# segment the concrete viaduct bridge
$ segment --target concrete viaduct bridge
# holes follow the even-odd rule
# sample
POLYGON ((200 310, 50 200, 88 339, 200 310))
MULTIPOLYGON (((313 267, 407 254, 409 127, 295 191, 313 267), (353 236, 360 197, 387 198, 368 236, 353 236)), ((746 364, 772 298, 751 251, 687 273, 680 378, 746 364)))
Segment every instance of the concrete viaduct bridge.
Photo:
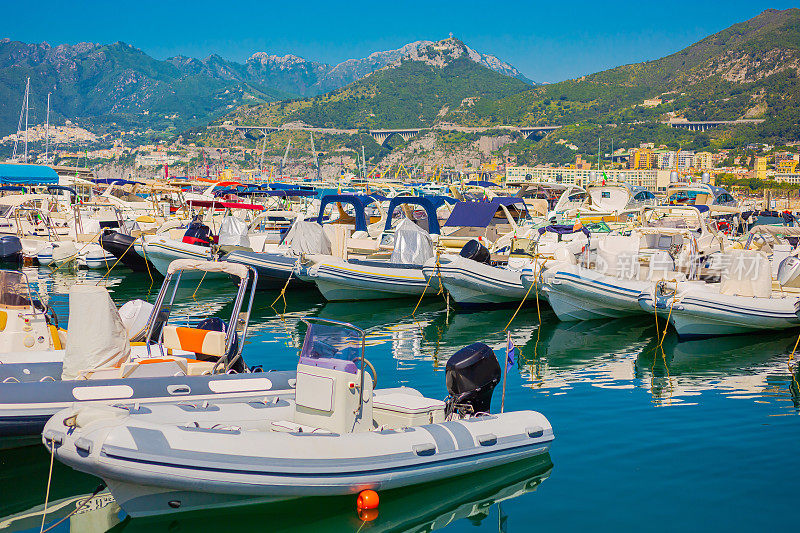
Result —
MULTIPOLYGON (((503 127, 499 128, 483 127, 478 128, 464 127, 449 127, 435 126, 430 129, 449 131, 461 131, 473 133, 478 133, 491 130, 504 129, 511 132, 515 131, 520 133, 527 139, 536 134, 545 134, 558 129, 563 126, 541 126, 523 127, 519 128, 515 127, 503 127)), ((407 142, 422 131, 421 127, 416 129, 391 129, 369 130, 370 135, 375 139, 378 144, 384 145, 392 136, 397 135, 407 142)))
MULTIPOLYGON (((527 139, 536 134, 546 134, 563 126, 546 126, 512 127, 508 126, 498 127, 469 127, 437 125, 430 129, 445 131, 459 131, 471 133, 479 133, 487 131, 500 129, 520 133, 527 139)), ((259 131, 265 135, 280 131, 294 131, 298 130, 325 133, 344 133, 352 135, 356 134, 360 131, 356 129, 345 130, 326 128, 304 127, 290 127, 259 125, 251 126, 226 124, 218 127, 223 129, 241 131, 259 131)), ((424 128, 405 128, 401 129, 381 129, 369 130, 369 134, 373 137, 378 144, 383 145, 392 137, 396 135, 401 137, 404 142, 408 142, 421 132, 424 128)))
POLYGON ((764 122, 764 119, 740 119, 738 120, 726 121, 722 120, 714 121, 671 121, 667 123, 673 128, 687 129, 691 131, 704 131, 721 126, 747 124, 758 124, 764 122))

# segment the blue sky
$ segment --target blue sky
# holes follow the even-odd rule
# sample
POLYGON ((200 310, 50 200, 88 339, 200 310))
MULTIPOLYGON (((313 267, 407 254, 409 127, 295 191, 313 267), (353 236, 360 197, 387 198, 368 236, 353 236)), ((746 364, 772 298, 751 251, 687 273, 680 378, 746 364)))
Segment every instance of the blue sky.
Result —
POLYGON ((437 40, 451 33, 481 52, 493 54, 519 68, 527 77, 540 82, 558 81, 628 63, 658 58, 678 50, 710 34, 754 16, 768 8, 783 9, 797 6, 797 1, 732 0, 706 3, 699 1, 656 2, 620 0, 612 3, 583 0, 538 2, 461 0, 457 2, 351 1, 212 1, 128 0, 90 1, 39 0, 32 2, 4 2, 0 36, 28 42, 73 43, 84 41, 103 43, 125 41, 160 59, 180 54, 201 58, 213 53, 241 62, 257 50, 282 55, 289 53, 332 64, 379 50, 394 49, 414 40, 437 40))

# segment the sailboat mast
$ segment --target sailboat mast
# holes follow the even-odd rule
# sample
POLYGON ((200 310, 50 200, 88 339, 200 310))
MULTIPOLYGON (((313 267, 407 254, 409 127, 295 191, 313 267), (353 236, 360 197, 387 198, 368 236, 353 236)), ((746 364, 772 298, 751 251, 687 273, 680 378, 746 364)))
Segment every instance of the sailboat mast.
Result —
POLYGON ((601 150, 601 142, 599 137, 598 139, 598 170, 601 170, 601 160, 600 156, 601 150))
POLYGON ((366 167, 365 152, 363 144, 362 145, 362 149, 361 153, 362 157, 362 170, 361 175, 362 173, 362 179, 366 179, 366 167))
POLYGON ((46 131, 45 146, 46 150, 45 155, 45 163, 49 162, 49 124, 50 104, 51 94, 52 93, 48 92, 47 106, 46 121, 46 131))
POLYGON ((267 136, 267 132, 262 130, 263 135, 261 151, 259 165, 259 174, 263 179, 263 170, 264 172, 263 161, 265 148, 267 136))
POLYGON ((287 145, 283 159, 281 160, 280 173, 280 177, 283 177, 284 168, 286 164, 288 158, 288 154, 290 149, 291 143, 291 138, 290 138, 287 144, 287 145))
POLYGON ((28 163, 28 129, 29 121, 28 123, 29 113, 29 92, 30 78, 28 77, 26 82, 25 103, 25 163, 28 163))

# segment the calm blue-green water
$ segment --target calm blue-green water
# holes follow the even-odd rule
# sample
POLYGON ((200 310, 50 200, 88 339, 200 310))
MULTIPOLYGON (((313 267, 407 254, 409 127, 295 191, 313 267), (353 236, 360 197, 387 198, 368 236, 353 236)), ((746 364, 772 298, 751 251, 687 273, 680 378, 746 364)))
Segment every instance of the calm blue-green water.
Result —
MULTIPOLYGON (((669 331, 659 348, 652 318, 583 323, 560 323, 543 305, 541 329, 535 307, 522 310, 508 329, 522 353, 507 380, 506 409, 538 409, 551 420, 556 436, 549 458, 436 484, 383 494, 378 518, 365 524, 356 517, 353 498, 318 499, 149 520, 127 520, 115 526, 115 513, 87 512, 73 519, 71 531, 102 531, 111 526, 125 531, 432 531, 564 531, 597 529, 619 531, 742 531, 790 529, 795 522, 800 470, 800 394, 786 363, 797 338, 797 331, 681 342, 669 331)), ((347 321, 370 331, 367 356, 377 368, 379 387, 410 385, 433 397, 445 397, 443 366, 449 356, 464 345, 480 340, 500 351, 506 337, 502 331, 514 309, 446 313, 441 298, 427 301, 410 317, 415 301, 399 301, 325 304, 313 290, 288 293, 285 312, 282 301, 276 305, 281 315, 269 307, 277 294, 259 294, 245 357, 250 365, 261 364, 266 369, 293 368, 302 331, 297 322, 306 315, 347 321)), ((25 514, 43 502, 50 458, 41 446, 0 451, 0 530, 5 516, 25 514)), ((227 319, 234 287, 224 282, 203 282, 195 299, 180 310, 189 318, 216 313, 227 319)), ((68 316, 66 290, 77 279, 99 279, 102 275, 84 271, 51 274, 45 269, 29 269, 28 274, 50 298, 63 318, 68 316)), ((118 304, 136 297, 154 297, 159 287, 145 276, 121 271, 106 282, 118 304)), ((51 500, 91 493, 99 481, 55 464, 51 500)), ((40 516, 14 523, 39 531, 40 516)), ((493 400, 499 406, 499 387, 493 400)), ((70 530, 66 522, 57 531, 70 530)))

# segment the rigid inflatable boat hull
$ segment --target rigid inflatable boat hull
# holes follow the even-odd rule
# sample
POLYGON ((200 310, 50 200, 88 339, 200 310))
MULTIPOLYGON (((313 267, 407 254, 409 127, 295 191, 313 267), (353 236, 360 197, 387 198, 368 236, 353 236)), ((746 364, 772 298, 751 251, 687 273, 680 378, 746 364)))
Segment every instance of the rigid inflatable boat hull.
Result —
POLYGON ((0 367, 0 411, 0 438, 34 435, 40 433, 48 419, 57 412, 80 401, 108 404, 137 402, 141 404, 201 400, 217 400, 221 398, 238 399, 249 397, 279 396, 293 390, 288 382, 295 377, 295 372, 271 372, 240 374, 226 374, 199 376, 177 376, 146 378, 130 378, 60 381, 62 363, 36 363, 32 364, 4 364, 0 367))
MULTIPOLYGON (((427 277, 433 277, 438 274, 441 278, 441 282, 457 305, 464 307, 472 307, 490 305, 495 306, 517 304, 525 297, 527 290, 523 287, 520 277, 521 271, 498 268, 458 256, 441 256, 437 267, 435 260, 429 260, 422 270, 427 277)), ((529 302, 533 304, 535 299, 528 295, 529 302)), ((432 279, 431 284, 436 280, 432 279)))
MULTIPOLYGON (((256 503, 301 497, 355 494, 365 489, 385 490, 419 484, 471 473, 546 453, 553 439, 552 427, 544 416, 530 410, 399 429, 345 434, 260 431, 212 424, 209 419, 177 425, 136 420, 137 414, 120 414, 110 421, 99 420, 71 431, 63 422, 75 411, 68 409, 53 417, 43 431, 45 446, 54 446, 56 458, 75 469, 104 478, 121 508, 133 516, 146 516, 220 506, 256 503)), ((218 418, 235 425, 237 417, 228 412, 235 408, 262 412, 261 417, 282 416, 278 409, 264 408, 251 404, 230 404, 218 418)))
POLYGON ((308 271, 307 276, 312 277, 323 296, 329 301, 343 301, 404 298, 436 295, 439 289, 438 279, 433 279, 429 282, 423 274, 421 265, 404 265, 378 261, 346 261, 334 259, 314 265, 308 271))
MULTIPOLYGON (((545 294, 549 303, 560 320, 565 321, 575 321, 626 317, 643 314, 638 302, 639 293, 651 286, 652 282, 633 280, 626 280, 606 275, 575 265, 552 267, 545 272, 540 290, 545 294)), ((531 280, 523 278, 523 284, 530 287, 531 280)))

